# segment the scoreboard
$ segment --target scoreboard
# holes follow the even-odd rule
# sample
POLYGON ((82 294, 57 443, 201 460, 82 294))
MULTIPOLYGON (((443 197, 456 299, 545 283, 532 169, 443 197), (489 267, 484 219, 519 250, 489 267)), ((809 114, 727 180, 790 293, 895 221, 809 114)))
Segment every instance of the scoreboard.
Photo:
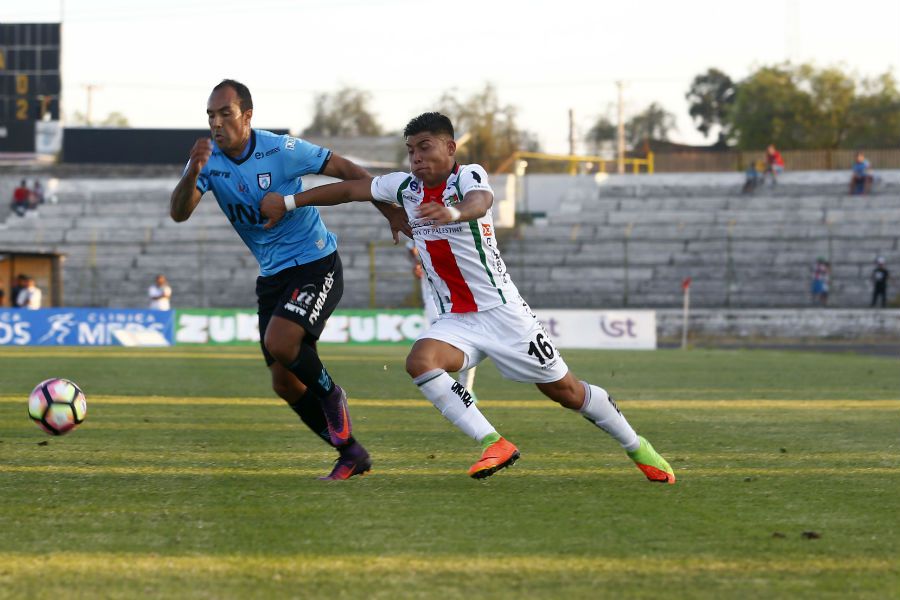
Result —
POLYGON ((0 152, 35 152, 38 122, 58 122, 60 117, 61 78, 60 71, 61 39, 61 25, 57 23, 0 23, 0 152))

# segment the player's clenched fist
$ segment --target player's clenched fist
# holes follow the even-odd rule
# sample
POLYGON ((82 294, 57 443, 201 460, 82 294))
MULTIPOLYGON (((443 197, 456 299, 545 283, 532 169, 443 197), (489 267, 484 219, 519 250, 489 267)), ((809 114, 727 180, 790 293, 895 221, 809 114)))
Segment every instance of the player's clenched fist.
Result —
MULTIPOLYGON (((287 207, 284 196, 275 192, 268 192, 263 198, 260 204, 260 212, 262 216, 269 220, 264 224, 264 229, 270 229, 278 223, 287 211, 287 207)), ((292 195, 291 200, 294 200, 292 195)))
POLYGON ((196 141, 191 150, 190 159, 190 165, 189 170, 191 174, 195 176, 199 175, 202 169, 208 161, 212 152, 212 142, 210 138, 201 138, 196 141))

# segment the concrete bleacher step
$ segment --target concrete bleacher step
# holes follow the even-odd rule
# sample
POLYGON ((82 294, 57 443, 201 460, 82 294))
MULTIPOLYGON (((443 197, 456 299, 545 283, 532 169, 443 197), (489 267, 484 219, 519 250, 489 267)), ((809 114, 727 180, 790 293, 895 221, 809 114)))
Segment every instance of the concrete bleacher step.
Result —
MULTIPOLYGON (((515 282, 532 305, 582 307, 679 306, 682 277, 693 277, 692 298, 696 306, 808 306, 809 280, 815 256, 832 257, 832 306, 858 306, 866 304, 874 256, 885 255, 891 265, 900 262, 900 175, 887 174, 875 194, 866 197, 846 196, 845 174, 789 174, 774 189, 767 187, 752 195, 740 195, 741 174, 671 175, 625 178, 541 176, 528 180, 521 207, 543 215, 512 234, 502 234, 499 245, 515 282)), ((175 224, 168 216, 169 197, 175 178, 152 180, 104 180, 74 179, 61 186, 57 203, 40 207, 39 214, 0 230, 0 246, 66 253, 63 275, 68 303, 146 306, 146 289, 157 272, 165 272, 175 288, 175 306, 253 306, 257 266, 213 198, 206 194, 189 221, 175 224)), ((386 242, 391 238, 385 219, 367 202, 320 209, 326 224, 338 236, 345 273, 344 307, 365 307, 369 301, 369 242, 386 242)), ((376 249, 377 270, 385 277, 402 277, 410 269, 404 245, 376 249)), ((380 303, 392 305, 409 298, 408 279, 378 279, 375 293, 380 303)), ((311 178, 307 185, 319 183, 323 178, 311 178)))

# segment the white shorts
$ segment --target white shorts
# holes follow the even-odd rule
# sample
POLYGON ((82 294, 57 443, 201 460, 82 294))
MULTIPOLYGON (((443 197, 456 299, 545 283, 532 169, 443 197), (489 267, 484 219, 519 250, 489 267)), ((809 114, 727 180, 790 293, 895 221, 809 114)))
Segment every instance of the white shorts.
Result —
POLYGON ((461 313, 447 313, 439 317, 430 328, 420 335, 418 339, 429 338, 445 342, 462 351, 466 355, 462 370, 475 366, 487 357, 491 358, 502 375, 509 380, 531 383, 546 383, 558 381, 566 375, 569 369, 556 349, 549 335, 522 298, 518 297, 505 304, 483 312, 461 313))

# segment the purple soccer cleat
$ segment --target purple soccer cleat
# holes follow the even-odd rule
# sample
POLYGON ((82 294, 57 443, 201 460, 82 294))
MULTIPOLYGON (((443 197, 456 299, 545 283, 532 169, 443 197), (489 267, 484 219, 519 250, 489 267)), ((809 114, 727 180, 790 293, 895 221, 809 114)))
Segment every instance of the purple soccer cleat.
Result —
POLYGON ((332 471, 328 476, 319 478, 322 480, 346 480, 353 476, 365 474, 371 469, 372 463, 368 453, 362 445, 357 442, 355 442, 339 449, 340 455, 336 461, 332 471))

